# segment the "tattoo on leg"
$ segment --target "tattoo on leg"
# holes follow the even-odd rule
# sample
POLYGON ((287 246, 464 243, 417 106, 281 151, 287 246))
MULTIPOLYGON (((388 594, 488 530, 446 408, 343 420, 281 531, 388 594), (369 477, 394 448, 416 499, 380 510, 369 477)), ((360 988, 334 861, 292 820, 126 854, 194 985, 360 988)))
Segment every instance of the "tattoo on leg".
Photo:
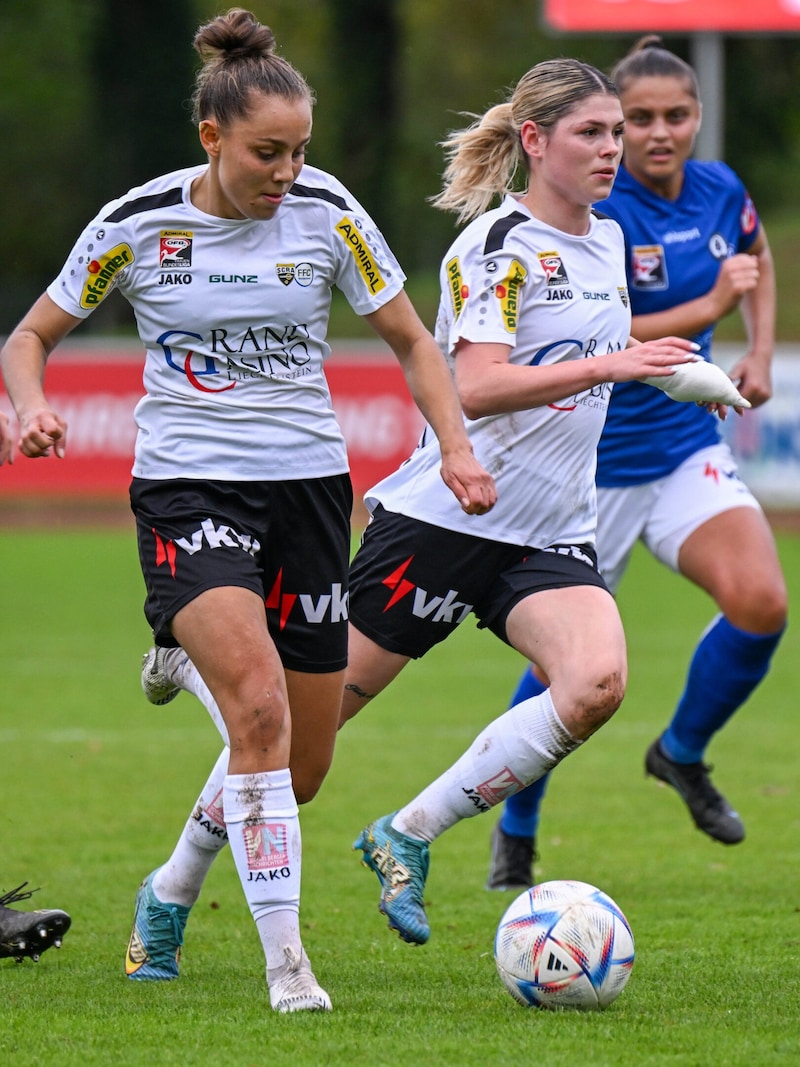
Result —
POLYGON ((367 692, 354 683, 349 683, 344 686, 345 690, 350 691, 363 700, 372 700, 376 694, 372 694, 367 692))

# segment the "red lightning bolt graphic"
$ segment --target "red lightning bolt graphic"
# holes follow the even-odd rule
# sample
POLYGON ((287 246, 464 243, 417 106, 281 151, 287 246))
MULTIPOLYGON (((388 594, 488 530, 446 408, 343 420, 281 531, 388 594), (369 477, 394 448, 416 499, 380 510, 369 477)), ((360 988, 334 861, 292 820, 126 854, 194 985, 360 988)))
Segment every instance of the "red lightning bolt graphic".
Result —
POLYGON ((161 566, 164 562, 168 563, 173 579, 175 576, 176 549, 174 543, 170 540, 165 541, 153 527, 152 532, 155 538, 156 544, 156 566, 161 566))
POLYGON ((279 571, 274 584, 265 602, 267 609, 279 610, 279 627, 282 631, 285 626, 292 608, 297 598, 297 594, 281 594, 282 574, 282 567, 279 571))
POLYGON ((392 573, 386 578, 382 580, 382 584, 395 591, 383 610, 387 611, 404 596, 415 588, 414 584, 402 577, 415 556, 412 555, 392 573))

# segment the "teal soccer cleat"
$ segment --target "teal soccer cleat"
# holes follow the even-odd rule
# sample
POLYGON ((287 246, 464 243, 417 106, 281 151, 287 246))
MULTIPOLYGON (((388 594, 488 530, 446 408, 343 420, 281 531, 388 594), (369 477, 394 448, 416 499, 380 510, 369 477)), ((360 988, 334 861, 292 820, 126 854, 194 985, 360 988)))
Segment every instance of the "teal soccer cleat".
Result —
POLYGON ((382 888, 379 909, 387 916, 389 928, 397 931, 401 939, 409 943, 424 944, 429 940, 430 930, 423 903, 423 894, 429 866, 429 849, 427 843, 410 837, 391 827, 394 812, 377 820, 363 830, 352 848, 363 851, 362 863, 376 873, 382 888))
POLYGON ((145 981, 170 980, 179 977, 178 967, 184 931, 191 908, 173 903, 164 903, 158 900, 152 890, 152 880, 157 872, 153 871, 141 884, 137 892, 133 926, 126 954, 125 969, 128 978, 145 981))

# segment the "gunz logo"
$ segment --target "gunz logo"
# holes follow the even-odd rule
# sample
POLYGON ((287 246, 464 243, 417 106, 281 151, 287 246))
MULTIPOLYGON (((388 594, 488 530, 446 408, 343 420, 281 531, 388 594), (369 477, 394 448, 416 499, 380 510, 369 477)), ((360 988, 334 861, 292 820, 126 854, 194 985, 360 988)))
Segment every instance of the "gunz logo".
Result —
POLYGON ((283 577, 283 569, 281 567, 271 590, 265 601, 266 609, 278 612, 280 630, 284 629, 294 605, 298 601, 307 622, 311 624, 322 624, 328 615, 332 623, 345 622, 348 618, 348 608, 349 592, 342 592, 341 583, 331 583, 331 593, 320 594, 316 599, 310 593, 286 593, 282 591, 283 577))
POLYGON ((403 576, 415 557, 411 556, 386 578, 382 580, 383 584, 394 592, 382 611, 386 612, 410 592, 414 592, 412 614, 421 619, 430 618, 431 622, 443 623, 453 626, 459 625, 468 615, 472 609, 473 605, 460 601, 458 592, 451 589, 443 596, 429 596, 427 591, 419 587, 403 576))

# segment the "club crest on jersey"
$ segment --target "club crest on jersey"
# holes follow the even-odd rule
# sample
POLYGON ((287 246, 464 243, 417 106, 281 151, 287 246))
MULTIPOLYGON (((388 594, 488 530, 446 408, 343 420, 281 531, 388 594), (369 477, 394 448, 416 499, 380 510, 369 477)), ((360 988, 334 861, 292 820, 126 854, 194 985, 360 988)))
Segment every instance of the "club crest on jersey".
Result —
POLYGON ((278 279, 284 286, 288 286, 294 280, 295 274, 295 264, 282 264, 278 263, 275 268, 278 279))
POLYGON ((371 293, 375 294, 381 291, 386 284, 380 272, 374 255, 355 222, 346 215, 335 225, 335 231, 346 243, 354 259, 359 272, 371 293))
POLYGON ((160 232, 159 257, 159 266, 162 270, 171 269, 179 269, 183 270, 190 266, 192 261, 192 253, 193 231, 166 230, 160 232))
POLYGON ((627 286, 616 287, 623 306, 627 309, 629 305, 629 292, 627 286))
POLYGON ((740 218, 740 223, 743 233, 747 235, 751 234, 755 229, 757 224, 758 218, 756 210, 750 195, 746 194, 740 218))
POLYGON ((568 276, 564 265, 562 259, 558 253, 554 251, 538 252, 538 258, 544 272, 548 288, 565 286, 569 284, 568 276))
POLYGON ((123 242, 96 258, 90 259, 87 265, 88 276, 84 284, 80 302, 81 307, 89 309, 97 306, 113 288, 119 279, 120 273, 132 264, 135 258, 131 247, 123 242))
POLYGON ((723 235, 719 233, 714 233, 709 240, 708 245, 709 250, 716 259, 722 261, 735 254, 735 248, 729 245, 727 241, 723 235))
POLYGON ((664 249, 661 244, 642 246, 634 246, 632 250, 632 260, 633 286, 638 289, 655 290, 665 289, 668 285, 667 270, 664 249))
POLYGON ((469 288, 463 281, 460 265, 459 257, 456 256, 446 263, 446 267, 449 283, 451 299, 454 313, 456 320, 460 315, 469 294, 469 288))
POLYGON ((314 275, 312 263, 307 262, 297 264, 291 263, 276 263, 275 269, 278 280, 285 286, 290 285, 293 281, 303 287, 308 287, 313 280, 314 275))
POLYGON ((505 278, 496 284, 494 290, 495 296, 499 300, 504 327, 508 333, 516 333, 519 309, 519 293, 526 280, 527 272, 521 263, 515 259, 510 264, 505 278))

